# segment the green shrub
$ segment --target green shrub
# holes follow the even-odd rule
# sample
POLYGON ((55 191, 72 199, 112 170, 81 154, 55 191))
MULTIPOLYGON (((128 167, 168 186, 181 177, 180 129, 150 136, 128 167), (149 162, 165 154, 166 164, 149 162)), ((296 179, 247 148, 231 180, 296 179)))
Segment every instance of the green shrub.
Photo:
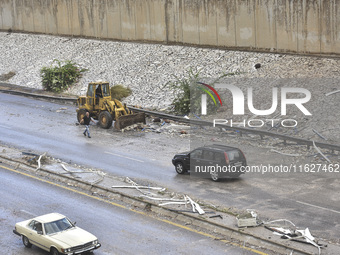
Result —
POLYGON ((130 96, 132 92, 130 88, 127 88, 121 85, 113 85, 115 86, 111 87, 111 95, 112 99, 116 99, 120 101, 124 98, 130 96))
POLYGON ((189 114, 190 112, 190 106, 191 104, 190 99, 191 91, 190 93, 191 87, 191 85, 196 83, 199 79, 199 71, 194 71, 190 69, 187 74, 187 76, 182 78, 178 78, 177 76, 173 75, 175 77, 175 81, 169 82, 168 84, 173 91, 175 95, 173 102, 172 100, 172 104, 174 107, 174 111, 179 114, 189 114))
MULTIPOLYGON (((201 87, 197 82, 201 81, 203 77, 200 77, 200 72, 191 68, 188 72, 186 76, 181 79, 174 75, 175 81, 168 82, 167 84, 174 93, 175 97, 172 103, 175 113, 179 114, 186 115, 190 113, 198 114, 199 115, 201 111, 201 100, 202 90, 198 88, 201 87)), ((207 99, 207 112, 212 113, 216 112, 217 108, 212 100, 207 99)), ((239 73, 229 73, 220 76, 208 85, 212 85, 222 78, 226 76, 231 76, 239 73)))
MULTIPOLYGON (((168 83, 170 85, 170 89, 174 91, 175 97, 172 103, 175 113, 179 114, 184 115, 191 113, 199 114, 201 110, 201 96, 202 92, 199 88, 199 85, 196 83, 201 80, 200 72, 191 68, 187 73, 186 77, 180 78, 174 76, 176 80, 168 83)), ((216 111, 216 108, 212 100, 208 100, 207 105, 207 109, 209 113, 216 111)))
POLYGON ((55 59, 50 67, 43 67, 40 72, 42 80, 42 84, 45 90, 55 92, 61 92, 67 89, 79 80, 82 76, 82 74, 88 69, 82 69, 75 63, 71 61, 67 60, 63 62, 59 61, 60 60, 55 59))

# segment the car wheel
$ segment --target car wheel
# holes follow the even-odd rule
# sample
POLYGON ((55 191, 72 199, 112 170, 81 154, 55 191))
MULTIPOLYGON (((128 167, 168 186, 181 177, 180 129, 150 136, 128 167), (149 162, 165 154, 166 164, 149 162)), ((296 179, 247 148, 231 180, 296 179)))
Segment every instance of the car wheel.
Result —
POLYGON ((216 182, 220 180, 219 175, 217 171, 210 171, 210 175, 212 180, 216 182))
POLYGON ((52 248, 50 252, 51 255, 59 255, 59 253, 57 249, 53 248, 52 248))
POLYGON ((29 240, 26 236, 22 236, 22 240, 25 247, 30 248, 32 247, 32 245, 29 241, 29 240))
POLYGON ((181 162, 177 162, 175 165, 176 172, 179 174, 182 174, 186 172, 182 163, 181 162))

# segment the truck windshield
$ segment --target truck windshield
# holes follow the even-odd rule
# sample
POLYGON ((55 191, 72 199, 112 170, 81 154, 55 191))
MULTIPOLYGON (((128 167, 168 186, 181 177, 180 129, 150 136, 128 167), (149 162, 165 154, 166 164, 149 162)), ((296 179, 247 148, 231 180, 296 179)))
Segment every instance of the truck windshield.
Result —
POLYGON ((103 96, 104 97, 110 96, 110 88, 108 83, 106 84, 102 84, 102 88, 103 96))
POLYGON ((89 97, 93 97, 94 95, 94 87, 95 86, 91 85, 88 87, 87 96, 89 97))

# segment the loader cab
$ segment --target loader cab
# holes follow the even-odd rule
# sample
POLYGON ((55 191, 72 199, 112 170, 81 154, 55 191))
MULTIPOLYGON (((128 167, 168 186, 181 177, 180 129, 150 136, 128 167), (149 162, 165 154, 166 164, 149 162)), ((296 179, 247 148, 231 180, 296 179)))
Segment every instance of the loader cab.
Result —
POLYGON ((93 83, 89 83, 87 93, 87 104, 90 108, 90 110, 94 110, 98 109, 98 105, 100 109, 104 100, 102 99, 106 99, 110 100, 111 98, 110 91, 110 87, 108 82, 97 82, 93 83))

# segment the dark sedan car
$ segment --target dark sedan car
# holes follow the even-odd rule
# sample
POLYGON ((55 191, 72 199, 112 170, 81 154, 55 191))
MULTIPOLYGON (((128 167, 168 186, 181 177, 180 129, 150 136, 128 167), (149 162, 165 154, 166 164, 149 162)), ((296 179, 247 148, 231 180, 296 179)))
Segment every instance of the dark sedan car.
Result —
POLYGON ((201 177, 210 177, 213 181, 217 181, 223 178, 228 177, 235 178, 240 176, 245 171, 242 171, 247 164, 246 159, 243 153, 240 149, 233 147, 213 144, 215 145, 200 147, 195 149, 190 152, 187 152, 176 154, 172 160, 172 162, 175 167, 177 173, 182 174, 190 170, 190 174, 201 177))

